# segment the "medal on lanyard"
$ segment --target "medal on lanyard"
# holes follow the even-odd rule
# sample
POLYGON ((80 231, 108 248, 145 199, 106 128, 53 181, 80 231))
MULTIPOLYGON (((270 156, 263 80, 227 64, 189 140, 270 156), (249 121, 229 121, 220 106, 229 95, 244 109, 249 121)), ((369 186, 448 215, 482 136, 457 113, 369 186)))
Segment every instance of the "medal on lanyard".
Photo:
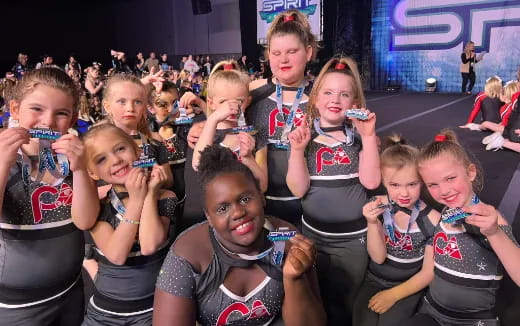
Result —
MULTIPOLYGON (((60 182, 70 173, 68 160, 65 154, 56 154, 57 164, 53 156, 51 145, 51 141, 54 141, 61 137, 61 133, 52 130, 48 128, 33 128, 28 131, 31 138, 39 139, 38 172, 34 183, 40 183, 46 170, 48 170, 50 174, 60 182)), ((31 162, 29 158, 22 153, 22 178, 24 183, 27 184, 31 183, 31 162)))
POLYGON ((350 118, 355 118, 359 120, 368 120, 368 114, 360 109, 350 109, 345 112, 345 115, 350 118))
POLYGON ((149 169, 153 167, 156 163, 156 162, 155 158, 142 158, 138 160, 137 160, 132 163, 132 167, 137 168, 144 168, 149 169))
POLYGON ((179 117, 175 119, 175 124, 178 125, 190 124, 193 123, 193 119, 189 117, 187 113, 186 108, 180 107, 179 106, 177 100, 174 105, 174 109, 176 109, 178 110, 180 115, 179 117))
POLYGON ((274 250, 272 258, 273 265, 282 265, 283 258, 285 249, 285 242, 290 239, 296 235, 296 231, 291 231, 286 227, 280 227, 277 231, 273 231, 269 232, 267 238, 274 243, 274 250))
MULTIPOLYGON (((456 225, 461 223, 460 219, 461 220, 471 215, 470 213, 467 213, 462 210, 463 209, 458 207, 452 208, 448 208, 446 207, 442 212, 441 217, 442 221, 446 223, 454 224, 456 225)), ((479 204, 480 200, 475 194, 474 194, 472 197, 471 205, 479 204)))
MULTIPOLYGON (((394 206, 396 204, 392 202, 392 204, 385 204, 391 207, 386 206, 384 212, 383 211, 384 227, 385 231, 390 239, 394 242, 397 242, 398 240, 395 235, 394 222, 394 213, 395 215, 394 206)), ((420 211, 420 199, 414 205, 410 217, 405 235, 402 238, 404 239, 409 232, 411 227, 416 221, 419 215, 420 211)), ((382 204, 377 207, 384 205, 382 204)))
MULTIPOLYGON (((297 91, 296 96, 290 111, 286 119, 280 140, 274 141, 275 147, 282 149, 288 150, 289 146, 288 136, 291 131, 293 127, 295 118, 296 116, 296 112, 303 97, 304 91, 304 81, 300 86, 297 91)), ((282 87, 279 82, 276 85, 276 97, 277 107, 279 111, 283 114, 283 92, 282 87)))
POLYGON ((352 145, 354 141, 354 134, 351 128, 349 128, 345 123, 344 128, 344 129, 346 137, 346 141, 342 141, 324 132, 321 128, 319 124, 320 118, 316 118, 313 123, 314 128, 316 132, 320 135, 322 135, 333 139, 341 143, 345 143, 348 146, 352 145))
POLYGON ((243 111, 239 105, 239 112, 237 121, 238 127, 235 127, 231 129, 231 133, 237 134, 240 132, 245 132, 255 136, 257 132, 252 125, 247 125, 245 119, 244 111, 243 111))

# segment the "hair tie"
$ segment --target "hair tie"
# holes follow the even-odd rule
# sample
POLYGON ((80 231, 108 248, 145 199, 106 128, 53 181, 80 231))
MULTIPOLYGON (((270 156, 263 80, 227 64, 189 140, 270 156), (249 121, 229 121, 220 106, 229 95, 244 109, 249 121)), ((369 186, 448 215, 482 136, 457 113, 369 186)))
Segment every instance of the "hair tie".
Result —
POLYGON ((446 141, 446 137, 447 139, 446 135, 440 134, 439 134, 435 136, 434 141, 437 142, 442 142, 446 141))
POLYGON ((290 21, 294 21, 295 19, 294 15, 290 14, 292 15, 286 16, 284 16, 283 21, 285 23, 290 21))
POLYGON ((343 62, 340 62, 336 63, 336 64, 334 68, 337 70, 342 70, 346 69, 346 64, 342 63, 343 62))
POLYGON ((232 64, 224 64, 223 66, 223 70, 234 70, 234 65, 232 64))

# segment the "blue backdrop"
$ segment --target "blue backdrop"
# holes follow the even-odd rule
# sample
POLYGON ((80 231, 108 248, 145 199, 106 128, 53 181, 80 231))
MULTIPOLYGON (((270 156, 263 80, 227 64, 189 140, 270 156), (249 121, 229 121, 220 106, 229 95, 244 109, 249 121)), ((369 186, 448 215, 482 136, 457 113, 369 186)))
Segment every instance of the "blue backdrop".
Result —
POLYGON ((482 90, 484 82, 489 76, 498 75, 505 81, 516 79, 516 71, 520 65, 520 0, 485 1, 481 0, 380 0, 372 2, 372 38, 373 60, 372 79, 374 88, 383 88, 389 83, 398 83, 406 90, 425 91, 425 80, 430 77, 435 77, 438 81, 438 91, 447 92, 460 92, 461 76, 459 71, 460 57, 465 43, 470 40, 475 42, 477 54, 483 51, 488 52, 483 61, 477 64, 475 68, 477 79, 475 91, 482 90))

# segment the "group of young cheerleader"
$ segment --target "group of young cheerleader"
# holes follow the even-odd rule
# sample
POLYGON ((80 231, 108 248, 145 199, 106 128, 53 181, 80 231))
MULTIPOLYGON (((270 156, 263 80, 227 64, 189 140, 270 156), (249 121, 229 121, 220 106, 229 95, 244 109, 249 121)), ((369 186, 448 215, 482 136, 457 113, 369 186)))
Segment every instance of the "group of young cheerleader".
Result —
POLYGON ((0 180, 2 215, 0 222, 0 320, 7 325, 282 325, 500 325, 494 306, 504 267, 515 282, 520 285, 520 251, 507 222, 495 208, 480 201, 478 194, 482 187, 482 172, 451 131, 442 131, 420 150, 396 135, 384 139, 380 147, 375 131, 376 115, 367 109, 356 63, 345 56, 328 60, 312 86, 304 78, 305 64, 315 56, 316 44, 305 16, 295 10, 279 14, 269 29, 267 53, 274 78, 250 82, 232 61, 217 64, 209 78, 207 102, 188 92, 180 98, 177 89, 168 83, 157 83, 151 92, 137 77, 117 74, 107 82, 102 101, 108 120, 91 128, 81 139, 67 132, 78 116, 78 92, 72 80, 61 69, 43 68, 27 72, 12 94, 10 128, 0 133, 0 180), (203 193, 198 202, 207 219, 181 232, 179 228, 186 191, 185 169, 196 169, 203 193), (93 251, 85 257, 97 261, 97 268, 88 268, 96 285, 85 312, 81 271, 84 254, 84 235, 82 229, 92 236, 93 251), (430 207, 434 201, 447 208, 440 212, 430 207), (195 105, 204 112, 195 117, 195 105))
POLYGON ((486 150, 492 150, 496 151, 500 149, 506 148, 520 153, 520 113, 517 109, 517 102, 520 95, 520 82, 516 79, 503 84, 501 77, 493 76, 487 79, 485 85, 485 89, 476 96, 473 108, 467 121, 461 128, 465 128, 477 131, 489 131, 493 132, 483 138, 482 143, 486 146, 486 150), (481 112, 481 123, 474 122, 479 114, 481 112))

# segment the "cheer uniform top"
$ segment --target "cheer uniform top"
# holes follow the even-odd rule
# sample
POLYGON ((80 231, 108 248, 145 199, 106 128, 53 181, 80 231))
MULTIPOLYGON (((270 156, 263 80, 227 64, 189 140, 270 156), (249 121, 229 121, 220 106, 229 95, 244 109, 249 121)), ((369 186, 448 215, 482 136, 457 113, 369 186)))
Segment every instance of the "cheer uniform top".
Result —
MULTIPOLYGON (((420 211, 416 221, 418 227, 410 229, 408 233, 406 229, 401 229, 394 223, 394 228, 395 242, 385 233, 385 239, 387 255, 385 260, 382 264, 378 264, 371 260, 368 269, 369 275, 378 280, 382 280, 396 285, 407 280, 421 270, 423 261, 425 246, 432 244, 434 226, 428 218, 431 208, 427 207, 420 211)), ((399 207, 399 209, 410 215, 412 214, 410 209, 399 207)))
MULTIPOLYGON (((242 157, 240 155, 240 147, 232 148, 229 147, 223 143, 225 136, 231 131, 228 129, 217 129, 215 135, 214 139, 214 143, 218 143, 220 145, 219 146, 230 149, 237 160, 242 161, 242 157)), ((256 151, 260 150, 261 149, 267 145, 266 142, 262 143, 262 139, 259 138, 254 135, 255 141, 255 147, 253 150, 253 155, 255 155, 256 151)))
MULTIPOLYGON (((211 227, 207 226, 212 247, 214 251, 207 269, 201 273, 196 272, 188 261, 184 258, 176 255, 173 250, 169 252, 157 280, 157 288, 176 296, 187 298, 194 300, 197 307, 197 320, 201 326, 212 326, 235 325, 248 326, 273 325, 281 322, 281 311, 284 295, 282 272, 279 266, 272 265, 271 254, 257 261, 249 261, 232 258, 225 253, 216 240, 211 227), (246 267, 257 263, 267 275, 259 285, 244 297, 238 296, 227 289, 223 283, 227 273, 231 267, 246 267)), ((206 227, 207 221, 191 227, 206 227)), ((178 237, 180 238, 186 234, 190 229, 178 237)))
POLYGON ((149 118, 149 125, 152 132, 158 132, 161 127, 165 126, 173 128, 173 134, 170 138, 162 140, 168 154, 168 160, 173 177, 173 189, 179 201, 178 205, 183 202, 185 198, 185 185, 184 170, 186 161, 187 143, 187 137, 191 124, 175 125, 174 121, 173 121, 168 118, 162 122, 158 122, 154 115, 149 118))
POLYGON ((84 243, 83 232, 77 229, 73 223, 71 215, 72 195, 72 178, 71 174, 60 183, 52 185, 41 182, 27 185, 23 182, 21 173, 22 167, 20 155, 17 161, 10 169, 3 201, 2 214, 0 221, 0 308, 16 308, 27 307, 49 301, 64 294, 73 287, 80 277, 84 250, 84 243))
POLYGON ((310 188, 302 200, 303 212, 303 223, 316 231, 338 234, 343 234, 361 231, 366 229, 366 220, 362 214, 362 208, 367 200, 366 192, 359 180, 359 153, 362 148, 361 140, 358 136, 354 136, 354 142, 350 145, 338 141, 331 145, 321 141, 319 136, 314 137, 306 149, 306 159, 310 177, 310 188))
MULTIPOLYGON (((518 107, 518 97, 513 103, 513 107, 510 114, 508 118, 507 124, 504 129, 503 136, 513 142, 515 142, 520 143, 520 135, 516 134, 515 131, 516 129, 520 129, 520 111, 518 107)), ((515 94, 516 96, 520 95, 520 92, 515 94)))
MULTIPOLYGON (((271 79, 267 79, 267 83, 251 92, 252 102, 250 106, 245 112, 246 120, 255 127, 258 132, 257 139, 262 143, 268 144, 268 153, 267 157, 268 167, 268 188, 265 195, 267 199, 299 202, 298 198, 293 196, 286 184, 286 178, 288 167, 288 154, 286 150, 276 148, 273 143, 280 140, 287 117, 291 111, 292 103, 287 102, 283 104, 283 108, 277 108, 276 98, 272 94, 276 91, 276 86, 271 79)), ((305 117, 307 101, 302 99, 299 106, 296 110, 295 118, 293 128, 300 126, 305 117)), ((309 84, 305 89, 304 93, 308 95, 313 85, 309 84)), ((297 210, 301 211, 300 205, 298 204, 297 210)), ((282 219, 286 216, 280 216, 282 219)))
MULTIPOLYGON (((496 254, 491 250, 484 248, 475 237, 479 236, 462 231, 448 230, 443 227, 443 223, 441 221, 435 228, 433 242, 435 270, 435 275, 425 299, 435 308, 446 315, 460 313, 466 314, 474 318, 495 318, 496 314, 492 311, 495 307, 496 295, 500 281, 503 277, 503 268, 496 254)), ((514 243, 518 246, 512 232, 511 226, 499 226, 514 243)))
MULTIPOLYGON (((126 316, 145 313, 151 311, 153 307, 153 299, 155 288, 155 281, 168 250, 168 239, 158 251, 151 255, 145 256, 141 254, 137 233, 135 241, 124 265, 115 265, 107 259, 99 248, 95 248, 95 254, 99 267, 95 283, 94 294, 90 301, 91 306, 98 310, 115 315, 122 315, 126 316)), ((110 203, 106 203, 102 205, 98 221, 108 222, 115 230, 122 222, 116 217, 117 212, 110 203)), ((159 216, 169 217, 171 221, 174 213, 176 202, 176 198, 166 198, 158 201, 158 210, 159 216)))

